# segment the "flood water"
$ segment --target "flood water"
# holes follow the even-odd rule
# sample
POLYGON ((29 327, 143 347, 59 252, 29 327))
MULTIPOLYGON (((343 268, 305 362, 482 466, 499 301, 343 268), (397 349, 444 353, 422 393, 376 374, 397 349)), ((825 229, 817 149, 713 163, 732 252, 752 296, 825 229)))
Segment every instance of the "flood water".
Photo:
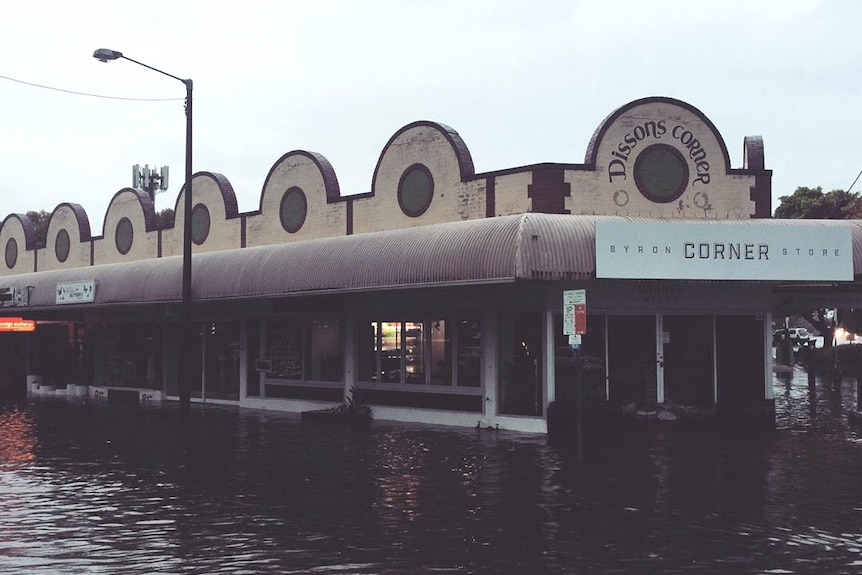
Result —
POLYGON ((700 573, 709 574, 862 573, 862 439, 847 423, 846 410, 855 407, 855 382, 846 378, 840 391, 809 390, 804 371, 776 377, 778 424, 776 430, 746 434, 657 422, 587 442, 582 460, 571 444, 549 444, 546 438, 488 430, 455 429, 376 422, 367 430, 300 421, 297 415, 194 406, 189 420, 182 423, 176 405, 146 406, 42 400, 0 406, 0 573, 202 573, 390 574, 449 573, 700 573))

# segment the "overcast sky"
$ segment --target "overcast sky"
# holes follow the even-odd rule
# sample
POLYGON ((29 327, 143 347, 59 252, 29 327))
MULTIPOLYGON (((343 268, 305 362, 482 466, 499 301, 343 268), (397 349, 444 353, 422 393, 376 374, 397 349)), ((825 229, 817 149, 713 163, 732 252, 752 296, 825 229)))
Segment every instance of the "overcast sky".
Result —
POLYGON ((77 92, 124 98, 177 98, 159 102, 95 98, 39 88, 0 78, 2 133, 0 140, 0 216, 40 209, 51 211, 61 202, 81 203, 89 215, 93 234, 100 234, 107 204, 115 192, 130 185, 132 164, 169 165, 171 189, 157 197, 156 208, 173 207, 184 177, 184 85, 124 60, 103 64, 91 57, 95 48, 107 48, 194 82, 194 170, 220 172, 232 182, 241 211, 257 210, 263 181, 274 162, 289 150, 301 149, 322 153, 334 165, 343 194, 368 192, 376 160, 389 138, 401 127, 415 120, 432 120, 453 126, 469 147, 478 173, 540 162, 582 162, 589 139, 602 120, 617 107, 644 96, 670 96, 690 103, 711 119, 726 140, 733 167, 742 167, 742 142, 745 135, 763 135, 767 168, 773 170, 773 209, 799 186, 848 189, 862 168, 862 102, 860 84, 862 1, 766 0, 537 1, 517 0, 210 1, 84 2, 38 0, 4 4, 0 42, 0 76, 77 92))

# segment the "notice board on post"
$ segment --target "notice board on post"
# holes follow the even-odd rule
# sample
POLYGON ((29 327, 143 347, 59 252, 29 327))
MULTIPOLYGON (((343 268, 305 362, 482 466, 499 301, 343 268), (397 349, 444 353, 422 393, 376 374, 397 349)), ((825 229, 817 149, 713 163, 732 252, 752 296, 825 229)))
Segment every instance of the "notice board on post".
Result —
POLYGON ((266 334, 266 344, 265 357, 271 363, 267 372, 268 377, 286 379, 299 380, 303 379, 303 332, 302 325, 282 322, 267 323, 266 334))

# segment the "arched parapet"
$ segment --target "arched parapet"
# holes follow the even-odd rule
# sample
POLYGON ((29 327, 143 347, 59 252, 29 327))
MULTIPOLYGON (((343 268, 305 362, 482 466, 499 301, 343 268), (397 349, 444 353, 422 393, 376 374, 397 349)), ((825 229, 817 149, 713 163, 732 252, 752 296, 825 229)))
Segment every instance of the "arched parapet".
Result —
POLYGON ((251 246, 344 235, 347 229, 347 203, 342 200, 338 179, 330 162, 323 155, 303 150, 294 150, 283 155, 272 165, 263 185, 258 213, 248 215, 246 223, 246 245, 251 246))
POLYGON ((726 219, 749 218, 756 212, 756 204, 749 195, 750 187, 755 185, 753 171, 742 169, 732 169, 725 141, 713 123, 700 110, 685 102, 667 97, 650 97, 633 101, 617 109, 602 121, 590 140, 582 169, 573 170, 566 176, 573 192, 566 205, 571 214, 598 213, 649 217, 726 219))
MULTIPOLYGON (((221 174, 205 171, 194 174, 192 181, 192 248, 194 252, 204 252, 240 248, 241 221, 239 217, 237 200, 232 186, 226 177, 221 174)), ((162 256, 181 255, 183 251, 183 234, 185 218, 184 197, 186 191, 184 186, 178 196, 175 206, 174 227, 162 231, 162 256)))
POLYGON ((37 261, 38 271, 46 271, 56 269, 80 267, 91 265, 91 256, 92 242, 91 231, 88 217, 82 206, 74 203, 62 203, 55 208, 50 217, 46 234, 46 240, 44 248, 38 250, 37 261))
POLYGON ((4 258, 0 263, 0 275, 7 275, 34 271, 37 245, 37 233, 31 220, 24 214, 9 214, 0 225, 0 245, 4 258))
POLYGON ((98 264, 147 259, 158 257, 158 225, 153 201, 147 192, 132 188, 123 188, 114 195, 109 203, 104 219, 102 237, 94 239, 94 263, 98 264))
POLYGON ((750 189, 750 197, 755 204, 754 217, 759 218, 772 218, 772 190, 771 183, 772 171, 765 168, 765 154, 763 138, 759 136, 745 136, 743 144, 744 153, 743 162, 743 170, 754 175, 755 183, 750 189))
POLYGON ((743 144, 744 152, 743 169, 757 171, 763 171, 765 168, 765 163, 764 144, 761 136, 745 136, 743 144))
POLYGON ((375 168, 370 192, 356 199, 353 204, 353 232, 358 233, 416 226, 449 221, 485 217, 484 188, 468 185, 475 173, 472 157, 466 145, 457 132, 446 125, 429 121, 419 121, 407 125, 396 132, 385 145, 375 168))

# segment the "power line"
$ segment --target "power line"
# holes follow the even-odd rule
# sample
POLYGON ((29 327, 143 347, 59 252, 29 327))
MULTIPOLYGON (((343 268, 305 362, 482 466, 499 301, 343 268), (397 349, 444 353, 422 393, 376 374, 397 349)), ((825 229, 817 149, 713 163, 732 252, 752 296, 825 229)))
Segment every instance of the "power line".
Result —
POLYGON ((857 176, 856 178, 848 189, 847 192, 849 193, 850 191, 862 175, 862 169, 857 176))
POLYGON ((22 84, 34 87, 56 91, 76 95, 115 100, 136 101, 142 101, 157 102, 182 100, 185 98, 135 98, 111 96, 75 91, 44 85, 38 84, 17 79, 6 76, 0 75, 0 79, 3 79, 22 84))

